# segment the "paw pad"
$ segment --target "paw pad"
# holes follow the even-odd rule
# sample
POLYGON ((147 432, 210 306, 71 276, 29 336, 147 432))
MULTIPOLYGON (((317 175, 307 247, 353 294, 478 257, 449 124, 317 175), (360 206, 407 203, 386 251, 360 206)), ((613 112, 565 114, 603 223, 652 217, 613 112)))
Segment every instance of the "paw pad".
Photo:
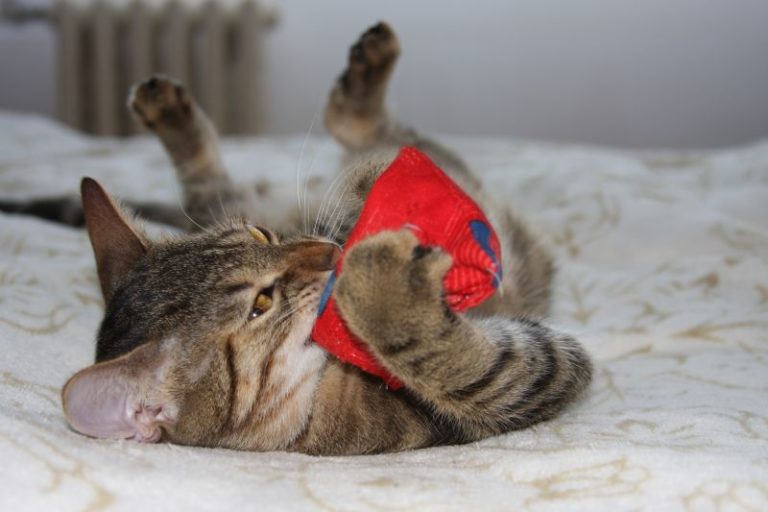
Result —
POLYGON ((155 130, 159 125, 177 125, 189 121, 191 112, 191 102, 182 86, 171 80, 159 75, 154 75, 144 82, 133 87, 129 99, 129 106, 147 128, 155 130))

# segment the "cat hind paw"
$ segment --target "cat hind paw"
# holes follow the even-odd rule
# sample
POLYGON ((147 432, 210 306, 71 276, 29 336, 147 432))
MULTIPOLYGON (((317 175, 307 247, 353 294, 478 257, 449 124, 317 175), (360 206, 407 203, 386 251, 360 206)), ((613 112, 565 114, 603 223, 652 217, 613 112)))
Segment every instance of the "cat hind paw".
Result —
POLYGON ((161 75, 154 75, 145 81, 135 85, 131 90, 128 100, 128 106, 142 123, 149 129, 155 131, 159 128, 165 127, 170 128, 181 128, 192 122, 192 100, 183 86, 168 78, 161 75))

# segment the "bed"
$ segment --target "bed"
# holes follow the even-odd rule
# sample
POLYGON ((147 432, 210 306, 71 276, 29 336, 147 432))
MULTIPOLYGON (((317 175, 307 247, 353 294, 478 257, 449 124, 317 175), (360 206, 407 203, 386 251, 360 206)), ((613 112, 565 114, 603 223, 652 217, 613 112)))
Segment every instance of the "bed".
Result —
MULTIPOLYGON (((768 510, 768 142, 709 152, 636 153, 609 149, 517 141, 453 137, 442 139, 457 148, 496 196, 524 214, 552 248, 560 265, 550 323, 578 336, 596 358, 596 375, 587 397, 556 419, 532 428, 472 444, 377 456, 319 458, 287 453, 260 453, 92 440, 68 430, 60 408, 59 388, 72 373, 91 362, 102 306, 90 248, 85 232, 28 217, 0 214, 0 472, 0 510, 328 510, 768 510)), ((0 122, 0 195, 20 198, 77 191, 80 176, 90 175, 123 198, 177 201, 178 192, 170 165, 158 144, 148 137, 120 140, 87 138, 43 118, 2 112, 0 122)), ((237 181, 252 184, 267 178, 278 183, 296 199, 296 183, 312 177, 308 190, 319 194, 342 154, 333 142, 318 133, 310 136, 224 139, 223 155, 237 181)))

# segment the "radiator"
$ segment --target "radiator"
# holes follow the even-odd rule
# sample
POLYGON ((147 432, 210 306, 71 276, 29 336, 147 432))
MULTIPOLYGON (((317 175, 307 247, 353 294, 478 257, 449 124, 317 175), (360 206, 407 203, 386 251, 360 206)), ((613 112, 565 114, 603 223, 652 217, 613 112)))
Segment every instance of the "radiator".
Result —
POLYGON ((58 52, 58 112, 61 121, 83 131, 100 135, 126 135, 141 129, 130 119, 125 102, 130 85, 156 72, 177 78, 190 89, 222 133, 258 133, 262 127, 264 96, 262 65, 263 34, 277 21, 274 7, 252 0, 207 2, 148 0, 105 1, 59 0, 49 15, 57 30, 58 52))

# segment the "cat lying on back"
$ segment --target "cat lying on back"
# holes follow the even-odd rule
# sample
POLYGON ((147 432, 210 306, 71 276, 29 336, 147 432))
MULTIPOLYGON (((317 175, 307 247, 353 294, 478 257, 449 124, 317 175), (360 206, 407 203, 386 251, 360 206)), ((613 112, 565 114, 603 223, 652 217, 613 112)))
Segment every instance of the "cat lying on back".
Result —
POLYGON ((382 22, 368 30, 351 49, 347 67, 334 86, 326 110, 326 127, 348 151, 349 172, 340 187, 339 210, 333 217, 335 240, 300 234, 298 215, 276 221, 271 229, 253 226, 241 218, 263 222, 263 205, 250 205, 231 184, 219 157, 214 128, 183 87, 156 76, 134 88, 129 104, 143 123, 158 136, 174 162, 183 190, 191 235, 152 241, 95 181, 85 178, 82 185, 83 213, 93 246, 107 311, 98 333, 96 364, 76 373, 61 392, 67 421, 75 430, 96 437, 256 450, 288 450, 314 454, 363 454, 475 441, 552 418, 583 391, 591 379, 591 361, 577 340, 530 319, 548 312, 553 267, 549 256, 519 220, 489 202, 463 162, 446 149, 392 122, 383 106, 387 84, 400 50, 395 34, 382 22), (503 246, 503 291, 467 314, 452 313, 443 300, 442 279, 452 259, 437 248, 422 248, 411 231, 384 232, 365 240, 350 251, 334 291, 339 308, 354 333, 366 342, 379 361, 406 386, 394 392, 377 379, 328 355, 310 339, 322 291, 340 253, 339 247, 354 224, 372 184, 403 145, 418 146, 478 201, 494 223, 503 246), (223 209, 236 217, 222 224, 213 215, 223 209))

